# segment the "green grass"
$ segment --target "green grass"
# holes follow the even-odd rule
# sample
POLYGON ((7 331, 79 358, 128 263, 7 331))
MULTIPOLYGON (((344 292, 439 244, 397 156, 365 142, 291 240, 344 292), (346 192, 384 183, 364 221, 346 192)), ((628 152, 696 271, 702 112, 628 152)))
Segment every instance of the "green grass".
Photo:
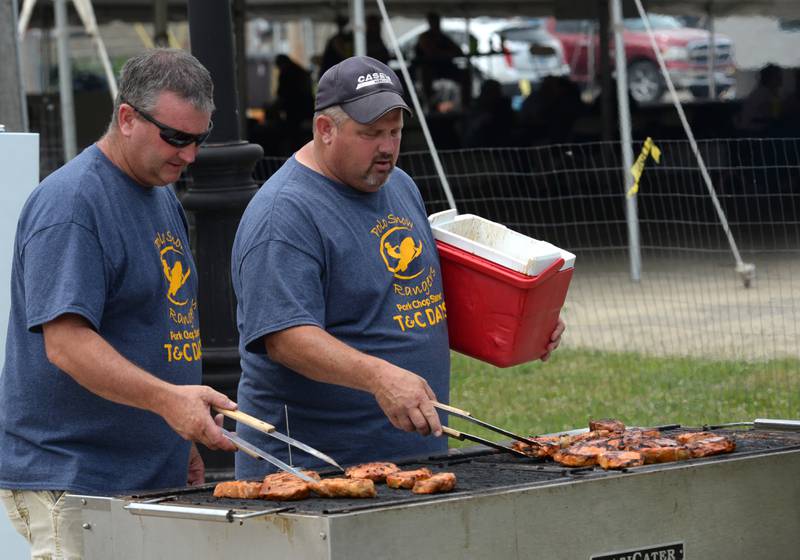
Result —
MULTIPOLYGON (((474 416, 521 434, 539 434, 587 426, 590 419, 615 417, 628 425, 649 426, 676 423, 688 426, 737 421, 750 421, 756 418, 800 418, 800 360, 779 360, 757 363, 715 361, 684 358, 658 358, 629 353, 613 353, 559 349, 547 363, 535 362, 503 370, 453 352, 451 403, 471 412, 474 416)), ((504 437, 451 416, 450 423, 454 428, 498 441, 504 437)), ((455 440, 451 445, 463 445, 455 440)))

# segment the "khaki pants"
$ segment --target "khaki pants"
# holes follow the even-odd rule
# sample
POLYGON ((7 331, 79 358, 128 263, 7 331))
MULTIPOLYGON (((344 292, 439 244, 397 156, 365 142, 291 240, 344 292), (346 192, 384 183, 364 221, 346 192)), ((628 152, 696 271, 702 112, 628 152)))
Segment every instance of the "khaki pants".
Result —
POLYGON ((83 556, 83 551, 81 510, 79 506, 65 506, 65 493, 60 491, 37 491, 0 489, 0 501, 5 508, 12 525, 31 544, 31 558, 37 560, 80 560, 83 556))

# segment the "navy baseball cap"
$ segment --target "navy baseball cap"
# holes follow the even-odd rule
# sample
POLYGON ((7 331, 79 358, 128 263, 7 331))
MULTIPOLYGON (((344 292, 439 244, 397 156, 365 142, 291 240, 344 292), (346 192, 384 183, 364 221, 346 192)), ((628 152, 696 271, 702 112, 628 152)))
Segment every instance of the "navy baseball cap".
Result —
POLYGON ((365 56, 353 56, 335 65, 326 71, 319 81, 314 111, 320 111, 338 104, 355 121, 362 124, 370 124, 391 110, 401 108, 412 113, 403 98, 404 91, 397 74, 386 65, 375 59, 365 56))

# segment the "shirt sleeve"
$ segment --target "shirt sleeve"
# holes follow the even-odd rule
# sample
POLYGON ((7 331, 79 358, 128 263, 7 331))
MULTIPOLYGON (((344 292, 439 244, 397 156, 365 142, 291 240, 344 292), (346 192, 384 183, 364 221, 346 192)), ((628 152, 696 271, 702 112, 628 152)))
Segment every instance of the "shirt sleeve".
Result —
POLYGON ((271 240, 257 245, 245 256, 240 267, 240 285, 239 304, 241 328, 246 350, 250 352, 264 354, 266 349, 260 340, 266 335, 295 326, 312 325, 325 328, 325 309, 322 267, 315 257, 283 241, 271 240))
POLYGON ((22 249, 26 316, 26 326, 32 332, 40 332, 42 325, 66 313, 74 313, 82 316, 90 322, 95 329, 99 330, 106 298, 106 275, 103 251, 95 235, 85 228, 74 223, 65 223, 49 227, 34 234, 22 249))

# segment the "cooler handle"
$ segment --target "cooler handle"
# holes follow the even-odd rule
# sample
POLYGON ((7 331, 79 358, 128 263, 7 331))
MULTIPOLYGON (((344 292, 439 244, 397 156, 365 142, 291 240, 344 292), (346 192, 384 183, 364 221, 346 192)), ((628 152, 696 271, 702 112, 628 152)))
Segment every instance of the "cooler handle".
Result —
POLYGON ((538 275, 534 277, 534 284, 536 284, 545 282, 560 271, 566 260, 560 257, 545 269, 538 275))

